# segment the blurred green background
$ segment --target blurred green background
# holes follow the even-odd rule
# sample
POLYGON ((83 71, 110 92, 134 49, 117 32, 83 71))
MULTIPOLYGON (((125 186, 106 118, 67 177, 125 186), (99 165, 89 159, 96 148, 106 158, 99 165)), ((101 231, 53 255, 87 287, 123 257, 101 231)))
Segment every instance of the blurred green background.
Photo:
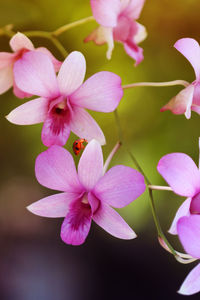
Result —
MULTIPOLYGON (((184 79, 190 82, 194 80, 194 72, 189 63, 173 46, 176 41, 183 37, 190 37, 199 40, 200 29, 199 22, 200 0, 151 0, 147 0, 139 22, 147 27, 148 38, 140 45, 144 50, 144 61, 137 67, 133 67, 133 60, 126 55, 122 45, 116 43, 112 58, 109 62, 105 57, 107 46, 95 46, 92 42, 84 44, 83 40, 96 26, 95 21, 70 30, 58 37, 68 52, 75 50, 81 51, 85 55, 87 63, 87 77, 99 71, 106 70, 114 72, 121 76, 123 84, 144 81, 168 81, 178 79, 184 79)), ((17 98, 10 91, 1 96, 0 126, 1 130, 0 147, 1 177, 0 186, 0 219, 2 236, 6 239, 10 236, 14 239, 19 236, 24 238, 32 236, 33 241, 38 235, 44 238, 59 234, 59 222, 55 233, 52 229, 56 226, 53 220, 43 219, 31 214, 24 208, 29 204, 52 192, 41 187, 37 182, 34 176, 34 162, 37 155, 46 148, 41 143, 40 134, 42 125, 26 126, 16 126, 8 122, 4 117, 14 108, 24 101, 17 98)), ((171 152, 183 152, 189 154, 198 164, 198 138, 200 134, 200 117, 194 112, 189 121, 183 116, 177 116, 168 111, 161 113, 160 108, 172 98, 182 87, 136 87, 136 88, 124 91, 124 96, 119 106, 119 112, 125 140, 153 184, 162 185, 166 184, 156 170, 157 163, 162 156, 171 152)), ((15 31, 36 30, 52 31, 63 25, 91 15, 91 11, 89 1, 77 0, 0 0, 0 27, 13 23, 15 31)), ((149 202, 148 193, 146 193, 127 207, 119 212, 133 228, 139 236, 146 236, 149 243, 156 243, 156 233, 152 219, 149 202)), ((169 192, 155 192, 156 206, 158 210, 163 229, 167 231, 177 209, 184 199, 169 192)), ((91 112, 105 133, 107 144, 103 149, 105 159, 118 139, 117 128, 113 114, 95 113, 91 112)), ((122 164, 134 167, 132 162, 122 147, 115 156, 111 165, 122 164)), ((32 40, 35 46, 47 46, 57 58, 62 60, 61 55, 48 40, 40 38, 33 38, 32 40)), ((7 37, 0 36, 0 51, 10 51, 7 37)), ((72 145, 75 138, 72 134, 65 148, 72 152, 72 145)), ((101 238, 113 239, 104 232, 100 231, 101 238)), ((175 238, 169 236, 172 242, 181 249, 175 238)))

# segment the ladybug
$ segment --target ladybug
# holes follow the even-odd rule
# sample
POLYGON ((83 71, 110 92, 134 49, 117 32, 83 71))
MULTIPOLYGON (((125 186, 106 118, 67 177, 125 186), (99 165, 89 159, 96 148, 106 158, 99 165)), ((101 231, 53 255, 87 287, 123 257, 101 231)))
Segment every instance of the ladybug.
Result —
POLYGON ((73 144, 73 151, 75 155, 80 155, 78 154, 82 151, 81 150, 85 148, 85 147, 84 143, 88 143, 89 142, 85 139, 80 139, 76 140, 73 144))

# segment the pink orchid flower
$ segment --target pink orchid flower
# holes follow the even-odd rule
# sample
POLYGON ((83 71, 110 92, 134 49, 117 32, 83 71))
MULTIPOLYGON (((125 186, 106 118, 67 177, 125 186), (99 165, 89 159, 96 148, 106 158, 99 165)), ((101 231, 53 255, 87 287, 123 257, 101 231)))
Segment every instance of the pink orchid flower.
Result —
POLYGON ((30 39, 28 38, 23 34, 18 32, 18 33, 13 36, 10 41, 10 46, 14 53, 0 52, 0 94, 2 94, 8 90, 13 86, 13 91, 15 95, 19 98, 30 97, 31 95, 20 90, 17 86, 15 80, 15 76, 13 76, 13 69, 17 61, 23 61, 24 55, 26 53, 30 51, 38 51, 46 54, 52 61, 54 65, 55 70, 58 71, 61 65, 61 62, 60 62, 51 54, 49 50, 43 47, 40 47, 35 49, 30 39))
POLYGON ((171 110, 175 114, 184 114, 188 120, 191 116, 191 109, 199 114, 200 114, 200 47, 197 41, 191 38, 182 38, 175 43, 174 47, 188 59, 194 69, 196 77, 195 81, 194 81, 182 90, 165 105, 160 111, 171 110))
POLYGON ((177 234, 177 223, 180 218, 184 216, 189 216, 192 214, 200 214, 200 171, 192 159, 187 155, 183 153, 173 153, 165 155, 161 158, 158 164, 157 169, 158 171, 163 177, 175 193, 181 196, 187 197, 187 198, 180 207, 177 212, 170 228, 169 231, 172 234, 177 234))
POLYGON ((73 131, 76 135, 89 141, 94 138, 98 140, 101 144, 105 144, 105 138, 103 133, 98 125, 84 108, 104 112, 111 112, 115 110, 121 100, 123 93, 121 85, 121 78, 115 74, 110 72, 98 72, 83 83, 86 69, 86 64, 84 56, 79 52, 73 52, 66 58, 61 67, 57 77, 51 60, 45 54, 32 51, 24 54, 23 60, 17 61, 14 67, 14 72, 17 86, 25 92, 40 96, 40 98, 30 101, 14 109, 7 117, 10 122, 21 125, 29 125, 44 122, 42 133, 42 142, 48 147, 55 144, 63 146, 69 137, 70 131, 73 131))
POLYGON ((114 48, 114 40, 123 44, 126 52, 129 56, 135 60, 135 66, 139 64, 143 59, 143 49, 136 45, 141 42, 145 39, 147 34, 144 26, 134 21, 139 18, 142 9, 144 4, 145 0, 91 0, 91 6, 93 15, 96 20, 101 26, 96 29, 83 41, 87 42, 93 40, 97 45, 108 44, 107 58, 110 59, 114 48))
POLYGON ((61 233, 62 240, 67 244, 78 245, 82 244, 85 240, 89 232, 92 220, 113 236, 123 239, 133 239, 137 235, 111 206, 118 208, 124 207, 140 196, 145 191, 145 185, 143 176, 137 171, 129 167, 119 165, 111 168, 106 174, 103 165, 103 158, 101 146, 96 140, 92 140, 86 147, 80 159, 78 166, 78 174, 77 174, 73 158, 69 152, 60 146, 53 146, 38 156, 36 160, 35 170, 37 179, 43 186, 63 192, 42 199, 28 206, 28 210, 35 214, 40 216, 56 218, 61 217, 65 218, 62 224, 61 233))
MULTIPOLYGON (((198 215, 190 215, 192 216, 187 216, 180 218, 177 224, 177 229, 179 238, 186 252, 193 257, 196 258, 200 259, 200 216, 198 215)), ((181 286, 181 287, 178 292, 181 294, 186 295, 191 295, 196 293, 200 291, 200 263, 192 269, 186 278, 181 286)))

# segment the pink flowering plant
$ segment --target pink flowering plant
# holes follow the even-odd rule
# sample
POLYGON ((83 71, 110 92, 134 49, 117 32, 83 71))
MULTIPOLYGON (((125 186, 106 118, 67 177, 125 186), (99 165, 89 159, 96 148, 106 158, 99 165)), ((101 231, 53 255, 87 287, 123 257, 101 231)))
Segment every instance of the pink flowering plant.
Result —
POLYGON ((139 17, 144 4, 145 0, 106 0, 91 0, 91 6, 94 18, 100 26, 96 29, 85 39, 85 43, 86 42, 93 40, 97 45, 108 44, 108 49, 106 55, 108 59, 111 59, 112 52, 114 48, 114 41, 122 43, 126 52, 129 56, 135 60, 135 67, 143 60, 143 49, 138 46, 138 43, 142 42, 146 37, 147 33, 145 27, 137 22, 136 21, 139 17))
POLYGON ((113 236, 123 239, 132 239, 136 237, 136 234, 112 207, 120 208, 125 206, 137 198, 144 192, 145 188, 144 177, 137 171, 131 168, 120 165, 113 167, 106 174, 103 165, 103 157, 100 143, 93 139, 86 147, 80 159, 78 166, 78 173, 76 170, 73 158, 68 151, 59 146, 52 146, 37 157, 35 166, 36 178, 43 185, 54 190, 56 189, 63 192, 45 198, 30 205, 28 209, 35 214, 46 217, 65 217, 61 229, 61 238, 66 244, 79 245, 84 242, 89 232, 92 220, 113 236))
MULTIPOLYGON (((69 54, 58 38, 61 34, 75 27, 95 20, 99 26, 85 38, 84 42, 94 41, 97 46, 107 43, 108 47, 106 57, 111 59, 115 41, 123 44, 125 51, 135 62, 136 67, 144 58, 143 49, 137 45, 144 40, 147 35, 145 27, 137 22, 144 6, 145 0, 90 0, 93 15, 63 26, 51 32, 41 31, 15 32, 10 25, 0 28, 0 34, 10 37, 10 47, 14 53, 0 52, 0 94, 4 93, 12 87, 14 95, 18 98, 31 98, 10 112, 6 117, 9 122, 19 125, 29 125, 43 123, 41 138, 43 144, 48 148, 37 156, 35 164, 35 174, 38 182, 45 187, 59 192, 32 203, 26 208, 32 213, 39 216, 53 218, 64 218, 61 228, 61 238, 65 244, 80 245, 84 243, 88 235, 93 221, 114 237, 127 240, 136 238, 136 234, 116 210, 125 207, 141 196, 147 188, 148 190, 153 219, 155 224, 160 245, 167 251, 179 262, 184 264, 193 262, 200 258, 200 170, 189 156, 183 153, 173 153, 163 156, 158 163, 157 170, 169 186, 160 186, 152 184, 131 150, 126 145, 121 126, 118 110, 119 103, 122 107, 126 97, 121 101, 125 90, 141 86, 162 87, 180 85, 185 87, 165 105, 160 110, 171 110, 174 115, 184 114, 190 120, 192 110, 200 114, 200 47, 197 41, 191 38, 182 38, 177 41, 174 46, 191 64, 194 70, 196 78, 192 83, 182 80, 175 80, 167 82, 136 82, 122 85, 122 78, 117 74, 106 70, 97 72, 84 81, 86 70, 86 61, 84 55, 75 49, 69 54), (155 205, 153 191, 171 191, 178 195, 186 198, 178 210, 169 230, 171 234, 178 236, 186 253, 178 252, 168 240, 161 226, 155 205), (104 163, 103 158, 102 146, 106 144, 105 135, 93 117, 89 114, 87 110, 105 113, 114 112, 115 122, 117 126, 119 140, 104 163), (58 60, 46 47, 35 48, 29 37, 42 37, 48 39, 53 44, 63 57, 63 61, 58 60), (117 165, 108 169, 111 160, 118 150, 122 146, 137 170, 131 166, 117 165), (71 146, 68 141, 71 131, 79 138, 73 144, 74 155, 80 155, 77 168, 73 157, 69 150, 71 146)), ((179 290, 179 294, 190 295, 200 292, 200 263, 189 274, 179 290)), ((112 144, 108 139, 107 144, 112 144)))

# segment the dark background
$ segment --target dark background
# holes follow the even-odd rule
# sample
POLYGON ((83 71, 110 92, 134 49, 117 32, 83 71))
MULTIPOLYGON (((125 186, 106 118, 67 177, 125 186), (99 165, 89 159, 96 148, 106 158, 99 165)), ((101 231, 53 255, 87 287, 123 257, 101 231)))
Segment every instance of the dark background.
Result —
MULTIPOLYGON (((34 162, 37 155, 45 149, 40 140, 41 125, 22 127, 11 124, 3 117, 24 101, 15 98, 10 91, 0 97, 0 161, 1 165, 0 180, 0 300, 55 300, 142 299, 180 299, 184 297, 176 293, 184 279, 194 265, 181 265, 159 246, 151 214, 147 192, 127 207, 120 210, 120 213, 138 235, 137 239, 130 241, 117 240, 93 224, 86 243, 79 247, 65 245, 59 237, 61 220, 41 218, 28 212, 25 207, 31 203, 53 192, 38 185, 34 175, 34 162)), ((94 21, 66 32, 60 38, 67 51, 79 50, 85 55, 87 62, 87 77, 101 70, 113 71, 122 77, 123 84, 142 81, 166 81, 178 79, 194 81, 194 73, 188 62, 172 47, 176 40, 183 37, 192 37, 200 41, 199 36, 200 29, 199 20, 200 0, 148 0, 144 7, 140 22, 146 26, 149 36, 141 45, 144 49, 145 60, 136 68, 133 67, 133 62, 125 53, 121 45, 115 45, 112 60, 108 62, 105 57, 106 46, 97 47, 92 43, 84 44, 83 40, 96 26, 94 21)), ((170 152, 185 152, 198 162, 198 139, 200 132, 200 117, 194 113, 189 121, 183 116, 176 116, 168 112, 160 113, 160 108, 182 88, 180 87, 170 87, 168 88, 137 88, 125 91, 119 110, 125 138, 131 151, 135 154, 153 184, 166 184, 156 171, 157 163, 162 156, 170 152)), ((13 23, 15 30, 53 30, 62 25, 91 15, 89 1, 77 0, 72 1, 66 0, 0 0, 0 26, 13 23)), ((163 229, 167 232, 177 208, 184 199, 169 192, 155 192, 156 204, 163 229)), ((107 144, 104 148, 105 158, 118 139, 113 114, 92 113, 104 131, 107 139, 107 144)), ((134 166, 122 147, 113 159, 112 164, 117 163, 134 166)), ((33 38, 34 46, 47 46, 59 60, 63 58, 49 41, 39 38, 33 38)), ((8 37, 0 37, 0 51, 9 51, 8 37)), ((181 246, 176 238, 167 234, 174 247, 181 251, 181 246)), ((72 134, 66 147, 69 151, 75 138, 72 134)), ((199 299, 198 293, 192 298, 199 299)))

